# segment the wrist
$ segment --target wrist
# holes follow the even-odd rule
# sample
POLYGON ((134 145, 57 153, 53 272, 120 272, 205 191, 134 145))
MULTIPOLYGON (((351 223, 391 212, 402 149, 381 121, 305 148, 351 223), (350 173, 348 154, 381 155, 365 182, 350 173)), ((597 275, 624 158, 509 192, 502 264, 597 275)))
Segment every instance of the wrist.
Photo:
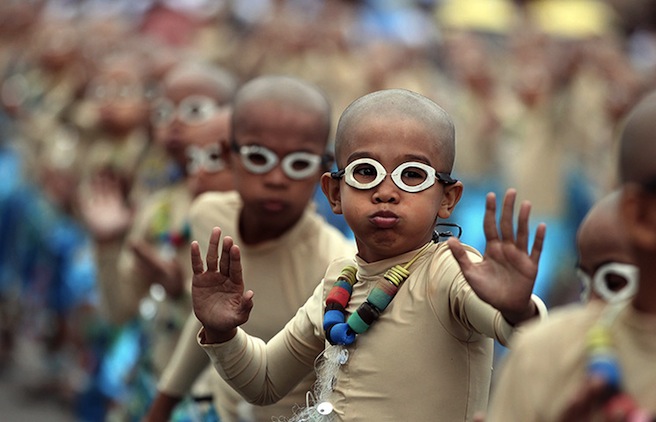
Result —
POLYGON ((518 312, 504 312, 503 315, 506 320, 513 326, 517 325, 538 315, 538 310, 536 304, 530 299, 526 309, 522 311, 518 312))
POLYGON ((208 327, 203 327, 200 339, 202 344, 217 344, 226 342, 230 340, 236 336, 237 332, 237 327, 229 331, 219 331, 206 328, 208 327))

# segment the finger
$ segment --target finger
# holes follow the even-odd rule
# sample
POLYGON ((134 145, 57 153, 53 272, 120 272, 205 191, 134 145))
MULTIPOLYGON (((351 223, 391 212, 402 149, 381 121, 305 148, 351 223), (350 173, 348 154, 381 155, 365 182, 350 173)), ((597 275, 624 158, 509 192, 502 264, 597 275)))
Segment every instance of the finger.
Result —
POLYGON ((215 226, 212 230, 210 237, 208 249, 206 257, 207 267, 207 272, 216 272, 218 268, 218 246, 221 234, 221 229, 215 226))
POLYGON ((193 274, 198 275, 202 274, 204 271, 204 265, 201 256, 200 249, 199 245, 197 241, 192 241, 190 246, 191 252, 191 262, 193 274))
POLYGON ((522 251, 528 251, 529 229, 529 220, 531 205, 529 201, 523 201, 521 205, 518 218, 518 222, 516 244, 518 248, 522 251))
POLYGON ((514 207, 516 196, 516 191, 513 189, 508 189, 504 197, 500 222, 500 228, 501 236, 502 240, 507 241, 514 241, 513 215, 514 207))
POLYGON ((236 245, 232 245, 228 253, 230 261, 229 275, 232 282, 236 284, 243 284, 243 276, 241 263, 240 258, 240 248, 236 245))
POLYGON ((452 237, 447 239, 447 243, 452 252, 453 256, 459 264, 461 268, 462 272, 466 274, 473 265, 467 254, 465 249, 457 238, 452 237))
POLYGON ((230 275, 230 268, 231 264, 230 259, 230 250, 234 243, 232 238, 230 236, 226 236, 223 241, 221 256, 220 261, 219 270, 221 274, 227 277, 230 275))
POLYGON ((496 196, 493 192, 489 192, 486 197, 486 208, 484 218, 484 232, 487 242, 493 241, 498 239, 498 235, 496 223, 496 196))
POLYGON ((532 262, 536 265, 538 265, 541 254, 543 248, 544 240, 546 236, 546 223, 540 223, 537 228, 530 257, 532 262))

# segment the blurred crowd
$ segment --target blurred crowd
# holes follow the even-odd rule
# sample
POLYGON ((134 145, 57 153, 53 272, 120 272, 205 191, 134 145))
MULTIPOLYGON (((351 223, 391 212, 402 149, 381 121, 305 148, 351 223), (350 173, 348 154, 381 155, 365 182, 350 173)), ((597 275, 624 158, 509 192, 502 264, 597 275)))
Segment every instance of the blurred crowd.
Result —
MULTIPOLYGON (((335 119, 351 101, 368 92, 386 88, 407 88, 433 99, 451 114, 456 124, 457 150, 454 176, 465 183, 464 197, 450 220, 462 228, 461 240, 483 251, 482 221, 486 192, 516 187, 520 198, 532 201, 534 222, 547 222, 547 237, 535 291, 552 307, 577 298, 575 231, 592 203, 616 185, 615 136, 626 112, 648 90, 656 86, 656 7, 646 0, 164 0, 2 0, 0 4, 0 365, 12 365, 18 353, 25 368, 24 386, 35 394, 53 394, 68 404, 80 420, 106 420, 117 408, 134 406, 135 389, 152 390, 153 382, 134 383, 141 338, 129 319, 117 318, 111 307, 112 286, 103 283, 116 265, 117 252, 130 228, 135 211, 145 196, 180 179, 184 172, 152 134, 161 83, 171 68, 186 61, 213 63, 232 75, 237 85, 263 74, 295 75, 321 86, 332 103, 335 119)), ((349 230, 326 208, 325 217, 345 232, 349 230)), ((150 309, 143 300, 139 310, 145 319, 150 309)))

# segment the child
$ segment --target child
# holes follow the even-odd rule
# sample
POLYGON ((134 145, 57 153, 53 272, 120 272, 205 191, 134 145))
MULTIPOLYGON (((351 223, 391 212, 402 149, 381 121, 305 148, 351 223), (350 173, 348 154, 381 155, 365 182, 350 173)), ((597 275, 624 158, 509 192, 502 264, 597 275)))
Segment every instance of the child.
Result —
MULTIPOLYGON (((592 420, 652 421, 656 414, 656 367, 653 360, 656 355, 656 277, 656 266, 653 258, 656 251, 656 228, 653 217, 656 213, 656 165, 656 145, 653 141, 653 134, 656 129, 656 96, 652 94, 640 102, 627 117, 620 139, 619 156, 620 192, 618 200, 619 216, 614 223, 627 235, 635 264, 639 270, 638 290, 631 300, 620 301, 606 306, 589 306, 564 309, 553 313, 549 321, 542 326, 529 328, 517 338, 499 379, 490 407, 488 422, 516 420, 528 421, 545 420, 562 422, 592 420)), ((605 241, 610 244, 616 240, 608 235, 605 241)))
POLYGON ((154 143, 165 149, 171 159, 183 168, 185 179, 158 190, 140 201, 134 220, 117 260, 118 277, 112 286, 117 293, 110 307, 115 321, 137 321, 138 330, 131 323, 125 331, 139 333, 141 349, 138 363, 132 368, 137 377, 130 384, 130 399, 120 411, 142 415, 155 393, 155 384, 147 381, 158 379, 168 362, 191 307, 189 292, 191 273, 188 263, 190 226, 188 212, 193 198, 207 191, 227 191, 233 189, 232 173, 227 164, 225 154, 228 148, 229 123, 231 114, 229 105, 236 87, 226 82, 226 73, 221 67, 191 62, 182 62, 168 72, 161 82, 161 97, 156 100, 153 113, 154 143), (145 391, 134 386, 146 383, 146 397, 142 397, 134 391, 145 391))
POLYGON ((581 223, 577 235, 577 243, 579 256, 578 273, 583 289, 581 296, 582 301, 599 300, 610 302, 627 299, 633 295, 637 289, 638 273, 632 254, 627 234, 621 225, 618 205, 620 194, 618 190, 599 200, 589 211, 581 223))
MULTIPOLYGON (((354 250, 352 243, 317 214, 312 199, 321 174, 329 169, 332 161, 327 152, 331 123, 331 108, 324 96, 316 87, 298 79, 280 76, 263 76, 250 81, 240 88, 234 101, 231 137, 230 161, 237 192, 204 194, 193 203, 190 213, 193 238, 219 224, 243 245, 242 255, 251 286, 262 293, 262 306, 252 316, 247 329, 268 340, 290 319, 321 279, 328 263, 339 257, 351 255, 354 250)), ((203 369, 209 367, 209 359, 195 341, 200 325, 191 313, 173 356, 159 383, 159 393, 148 415, 150 421, 167 420, 173 406, 189 392, 190 384, 203 369)), ((293 405, 305 402, 305 393, 315 379, 308 373, 304 381, 281 402, 273 406, 251 408, 217 376, 214 401, 222 421, 268 421, 272 416, 285 415, 290 416, 293 405)))
MULTIPOLYGON (((319 369, 313 399, 296 415, 298 420, 470 420, 475 412, 486 408, 491 376, 493 337, 506 344, 516 325, 546 310, 540 299, 530 299, 546 227, 539 226, 530 256, 527 252, 530 203, 521 204, 516 238, 512 223, 515 192, 509 190, 503 204, 500 239, 496 231, 494 195, 488 195, 484 228, 488 242, 484 260, 472 249, 452 238, 446 243, 433 243, 437 218, 448 219, 462 192, 462 184, 450 176, 455 154, 454 129, 449 115, 434 102, 414 92, 396 89, 370 93, 352 103, 343 113, 336 132, 336 158, 339 171, 322 175, 322 187, 335 213, 342 213, 354 233, 358 251, 357 256, 333 261, 328 267, 324 279, 290 322, 266 344, 237 327, 248 321, 253 302, 253 290, 245 291, 242 279, 241 250, 232 238, 225 236, 219 265, 217 254, 221 229, 212 229, 205 273, 197 242, 192 244, 193 277, 192 296, 195 314, 204 326, 197 338, 222 376, 248 400, 259 405, 275 402, 311 372, 316 359, 319 369)), ((250 267, 244 264, 244 279, 248 284, 250 267)))

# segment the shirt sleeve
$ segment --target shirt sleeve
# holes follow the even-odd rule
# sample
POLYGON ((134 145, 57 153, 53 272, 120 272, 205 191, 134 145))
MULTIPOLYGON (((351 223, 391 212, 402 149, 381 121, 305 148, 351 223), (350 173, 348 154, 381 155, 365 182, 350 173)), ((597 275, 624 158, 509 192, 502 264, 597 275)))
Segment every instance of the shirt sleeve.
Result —
POLYGON ((198 334, 198 342, 205 351, 217 371, 234 390, 238 391, 248 402, 259 405, 267 405, 277 402, 296 386, 306 376, 313 370, 314 362, 324 348, 324 340, 321 325, 323 283, 319 283, 313 294, 281 331, 267 343, 258 338, 249 335, 240 328, 235 337, 227 342, 218 344, 204 344, 204 332, 202 328, 198 334))
POLYGON ((192 387, 195 382, 211 362, 202 348, 198 347, 196 336, 201 325, 192 312, 186 321, 176 345, 175 349, 162 375, 158 384, 158 390, 172 396, 178 397, 182 397, 191 392, 192 387))
MULTIPOLYGON (((471 341, 476 339, 481 335, 493 338, 503 345, 508 346, 511 337, 522 325, 514 326, 509 323, 498 310, 479 298, 464 277, 455 258, 449 252, 444 254, 440 260, 436 261, 434 268, 439 270, 432 278, 438 281, 437 298, 443 298, 449 303, 442 308, 436 305, 437 309, 448 309, 449 315, 438 314, 441 320, 452 319, 456 321, 458 326, 464 330, 452 328, 452 334, 464 341, 471 341)), ((532 295, 531 300, 535 303, 540 319, 546 318, 547 308, 537 295, 532 295)), ((481 259, 480 253, 468 252, 470 260, 478 263, 481 259)), ((453 323, 446 325, 453 327, 453 323)))

